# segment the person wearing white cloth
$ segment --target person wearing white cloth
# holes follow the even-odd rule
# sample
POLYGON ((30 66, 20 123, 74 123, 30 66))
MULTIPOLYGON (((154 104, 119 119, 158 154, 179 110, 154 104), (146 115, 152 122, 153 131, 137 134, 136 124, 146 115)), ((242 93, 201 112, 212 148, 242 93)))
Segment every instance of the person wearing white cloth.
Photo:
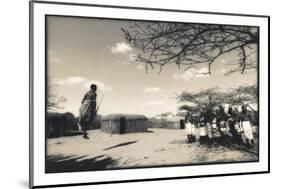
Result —
POLYGON ((193 115, 189 112, 188 111, 185 117, 185 130, 187 137, 187 142, 190 143, 195 142, 195 130, 194 119, 193 115))
POLYGON ((219 105, 219 108, 217 112, 216 113, 217 127, 218 125, 221 136, 219 140, 219 144, 220 143, 225 146, 229 146, 230 144, 230 138, 231 140, 229 133, 229 128, 227 122, 228 118, 229 120, 229 115, 225 113, 224 107, 221 105, 219 105))
POLYGON ((220 139, 221 135, 219 129, 219 127, 217 125, 216 117, 215 117, 212 122, 212 128, 213 142, 216 146, 220 143, 220 139))
POLYGON ((233 137, 233 142, 240 145, 242 144, 242 138, 241 134, 242 128, 239 120, 240 114, 237 107, 234 107, 233 111, 231 112, 233 113, 229 113, 231 117, 233 120, 234 127, 234 131, 232 131, 233 137))
POLYGON ((240 114, 240 119, 242 128, 246 139, 247 147, 249 148, 251 147, 250 145, 250 141, 252 145, 253 143, 254 145, 254 139, 251 123, 252 120, 250 115, 248 111, 247 112, 247 108, 246 105, 243 105, 242 108, 242 112, 240 114))
POLYGON ((195 127, 193 123, 187 118, 185 122, 185 123, 187 138, 188 143, 191 143, 195 141, 195 127))
POLYGON ((206 123, 205 118, 206 120, 206 115, 205 117, 207 110, 206 112, 206 107, 203 106, 201 109, 200 115, 199 118, 199 131, 200 139, 199 137, 200 144, 207 144, 208 142, 208 136, 207 133, 208 135, 207 131, 208 132, 206 123))

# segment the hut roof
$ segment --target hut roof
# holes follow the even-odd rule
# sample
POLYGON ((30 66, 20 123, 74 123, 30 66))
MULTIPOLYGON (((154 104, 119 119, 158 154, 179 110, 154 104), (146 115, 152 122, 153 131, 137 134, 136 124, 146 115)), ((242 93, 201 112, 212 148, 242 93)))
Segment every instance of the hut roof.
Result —
POLYGON ((143 115, 131 114, 112 114, 108 115, 104 117, 103 116, 103 120, 117 120, 121 118, 121 117, 125 117, 128 120, 147 120, 147 117, 143 115))

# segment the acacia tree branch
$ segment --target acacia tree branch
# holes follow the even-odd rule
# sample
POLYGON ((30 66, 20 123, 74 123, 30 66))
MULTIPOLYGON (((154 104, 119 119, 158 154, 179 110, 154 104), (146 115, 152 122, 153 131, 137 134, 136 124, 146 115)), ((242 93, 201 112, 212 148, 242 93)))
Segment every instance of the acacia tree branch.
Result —
POLYGON ((211 65, 220 57, 228 52, 232 52, 238 49, 242 50, 241 58, 239 63, 243 74, 246 69, 246 57, 248 56, 245 47, 251 44, 258 44, 258 31, 256 27, 240 26, 229 26, 219 25, 197 24, 166 23, 152 22, 133 22, 128 29, 121 28, 126 40, 136 49, 140 50, 138 57, 136 61, 148 64, 153 69, 155 65, 159 65, 161 70, 164 65, 169 64, 176 64, 179 68, 181 64, 189 67, 195 66, 198 64, 206 63, 208 66, 209 73, 211 73, 211 65))

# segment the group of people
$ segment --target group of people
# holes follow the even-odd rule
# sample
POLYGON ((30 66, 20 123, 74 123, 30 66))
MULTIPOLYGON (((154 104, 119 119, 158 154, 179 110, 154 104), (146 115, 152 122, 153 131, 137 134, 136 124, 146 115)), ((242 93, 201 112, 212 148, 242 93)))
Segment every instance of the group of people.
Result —
POLYGON ((185 123, 187 138, 187 142, 190 143, 196 142, 195 131, 197 127, 199 131, 199 138, 200 144, 206 144, 210 147, 214 144, 221 144, 227 146, 234 143, 241 145, 244 144, 242 137, 242 133, 245 136, 247 148, 251 148, 254 144, 254 138, 251 124, 253 123, 252 117, 247 109, 247 105, 243 105, 240 112, 237 107, 233 108, 230 106, 227 112, 225 112, 224 108, 221 104, 216 110, 208 107, 202 107, 200 111, 199 116, 195 116, 188 112, 185 119, 185 123))
MULTIPOLYGON (((254 138, 251 124, 253 123, 252 117, 247 109, 247 105, 243 105, 240 112, 239 112, 237 107, 233 108, 230 106, 227 112, 225 112, 224 107, 221 105, 215 110, 209 107, 202 107, 200 111, 199 116, 196 116, 191 113, 187 113, 185 120, 185 125, 188 143, 192 143, 196 141, 196 136, 195 138, 196 131, 196 127, 199 131, 199 138, 200 144, 206 144, 210 147, 214 144, 220 144, 228 146, 234 143, 239 144, 243 144, 242 133, 245 137, 247 147, 250 148, 254 143, 254 138)), ((79 124, 82 128, 83 132, 83 138, 89 139, 87 132, 87 128, 90 123, 94 120, 97 113, 96 104, 97 93, 96 95, 97 86, 94 84, 92 84, 89 91, 83 97, 79 111, 79 124)))

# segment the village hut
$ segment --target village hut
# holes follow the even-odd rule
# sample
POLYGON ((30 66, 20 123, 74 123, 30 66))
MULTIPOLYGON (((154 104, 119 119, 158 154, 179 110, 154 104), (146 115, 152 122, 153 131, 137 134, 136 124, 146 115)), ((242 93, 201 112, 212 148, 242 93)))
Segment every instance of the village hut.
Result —
POLYGON ((89 124, 87 129, 90 130, 94 130, 101 129, 102 120, 102 116, 100 115, 99 115, 95 116, 95 117, 90 124, 89 124))
POLYGON ((59 113, 53 112, 49 112, 47 113, 46 126, 46 137, 49 138, 55 138, 65 136, 80 134, 78 131, 77 121, 72 113, 66 112, 68 113, 59 113))
POLYGON ((103 117, 102 121, 101 130, 104 132, 115 134, 135 133, 138 132, 147 132, 147 128, 148 126, 146 117, 142 115, 124 114, 113 114, 103 117))
POLYGON ((154 118, 149 118, 148 121, 148 128, 165 128, 166 124, 166 121, 164 119, 154 118))
POLYGON ((166 124, 165 128, 172 129, 184 129, 185 127, 184 121, 184 117, 179 116, 175 116, 173 117, 165 118, 165 124, 166 124))

